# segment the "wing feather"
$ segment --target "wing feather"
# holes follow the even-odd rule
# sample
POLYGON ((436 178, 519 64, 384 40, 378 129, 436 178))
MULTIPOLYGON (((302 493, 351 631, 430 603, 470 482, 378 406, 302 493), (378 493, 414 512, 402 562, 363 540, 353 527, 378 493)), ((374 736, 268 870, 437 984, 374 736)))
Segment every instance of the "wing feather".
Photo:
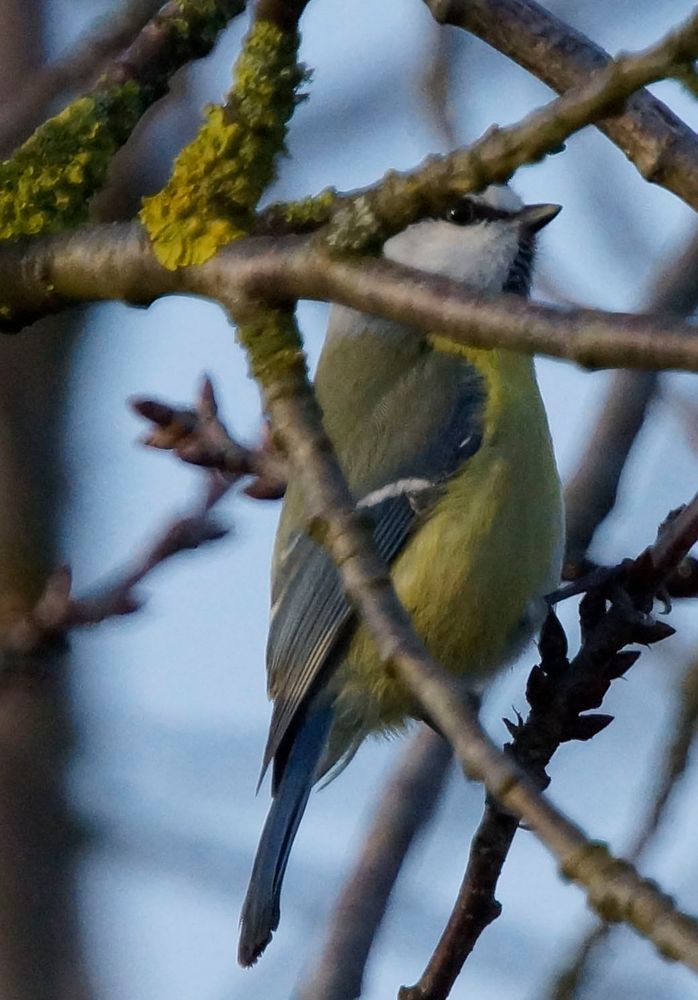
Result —
MULTIPOLYGON (((314 682, 333 651, 338 648, 352 621, 353 612, 344 594, 336 567, 323 548, 306 535, 301 535, 294 543, 293 555, 303 566, 302 579, 291 589, 286 589, 275 611, 270 629, 267 651, 269 674, 269 693, 275 702, 264 756, 260 781, 284 738, 299 708, 309 694, 314 682)), ((401 495, 383 501, 367 514, 375 523, 373 533, 377 551, 388 564, 402 547, 415 521, 415 511, 407 496, 401 495)))
MULTIPOLYGON (((353 612, 343 592, 338 572, 323 548, 303 532, 295 534, 280 559, 274 578, 272 617, 267 648, 269 692, 275 704, 259 782, 293 729, 294 721, 321 677, 340 663, 342 651, 353 630, 353 612)), ((415 455, 405 455, 392 481, 380 483, 357 504, 373 522, 373 535, 379 554, 390 564, 408 540, 430 514, 446 482, 481 445, 484 390, 473 369, 453 359, 446 359, 449 374, 458 366, 465 371, 451 396, 441 422, 435 422, 431 440, 415 455)), ((278 779, 286 755, 280 754, 275 768, 274 785, 278 779)))

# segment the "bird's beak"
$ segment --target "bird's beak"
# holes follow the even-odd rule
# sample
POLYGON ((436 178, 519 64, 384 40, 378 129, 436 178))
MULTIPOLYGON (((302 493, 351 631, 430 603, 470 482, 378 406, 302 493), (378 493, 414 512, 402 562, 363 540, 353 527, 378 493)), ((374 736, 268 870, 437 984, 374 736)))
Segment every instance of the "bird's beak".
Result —
POLYGON ((517 216, 524 229, 530 234, 534 234, 538 232, 554 219, 562 209, 562 205, 552 204, 532 204, 526 206, 519 212, 517 216))

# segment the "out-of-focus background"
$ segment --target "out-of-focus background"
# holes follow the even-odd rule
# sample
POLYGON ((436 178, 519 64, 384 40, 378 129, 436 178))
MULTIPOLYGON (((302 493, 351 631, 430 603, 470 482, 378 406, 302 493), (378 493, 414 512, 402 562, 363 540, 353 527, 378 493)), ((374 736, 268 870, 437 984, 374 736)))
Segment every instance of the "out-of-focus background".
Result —
MULTIPOLYGON (((313 796, 289 864, 280 930, 258 967, 244 972, 235 965, 238 914, 269 793, 254 794, 268 719, 264 672, 269 562, 278 505, 228 498, 221 513, 233 529, 228 539, 169 564, 149 580, 141 613, 74 636, 64 680, 10 692, 0 708, 0 855, 0 976, 6 975, 7 1000, 62 997, 108 1000, 270 1000, 287 997, 320 948, 325 922, 400 743, 366 745, 339 780, 313 796), (64 763, 68 820, 60 796, 64 763)), ((133 393, 191 402, 203 371, 213 374, 227 422, 242 436, 254 441, 261 421, 257 394, 219 308, 179 296, 142 311, 114 304, 74 311, 16 340, 0 373, 3 421, 14 429, 0 451, 2 489, 22 497, 0 530, 13 538, 25 518, 53 537, 55 557, 71 563, 78 592, 118 568, 201 489, 201 474, 136 444, 142 428, 125 406, 133 393), (58 522, 46 515, 60 505, 58 522)), ((433 66, 449 78, 452 128, 461 145, 495 122, 508 124, 550 97, 546 87, 474 38, 436 26, 420 0, 312 0, 303 19, 303 57, 314 70, 309 99, 298 110, 272 197, 295 197, 332 184, 344 190, 373 181, 389 167, 406 168, 447 145, 440 110, 434 108, 433 66)), ((621 310, 641 308, 656 276, 691 233, 691 210, 665 191, 646 184, 605 137, 588 128, 546 163, 520 171, 514 185, 527 201, 559 201, 565 210, 541 240, 539 297, 621 310)), ((616 722, 590 744, 567 744, 552 764, 552 796, 588 832, 623 853, 645 812, 676 702, 679 677, 695 653, 698 619, 694 602, 683 602, 671 616, 679 634, 646 655, 607 699, 616 722)), ((483 936, 453 996, 490 1000, 538 1000, 589 920, 581 892, 558 879, 554 864, 530 833, 519 834, 498 890, 504 914, 483 936)), ((409 859, 368 970, 365 997, 382 1000, 417 978, 450 910, 483 802, 482 790, 453 777, 435 822, 409 859)), ((698 477, 693 377, 667 376, 627 467, 618 508, 598 536, 593 553, 605 562, 636 553, 650 541, 666 512, 694 494, 698 477)), ((104 217, 125 217, 166 178, 172 155, 194 135, 203 105, 224 95, 247 19, 239 18, 209 57, 177 75, 171 96, 154 109, 120 157, 100 210, 104 217)), ((11 109, 40 70, 90 36, 96 17, 113 15, 117 5, 103 0, 0 0, 0 108, 11 109)), ((698 998, 691 974, 658 958, 648 944, 621 930, 613 935, 581 997, 668 1000, 698 998)), ((547 6, 611 51, 648 45, 693 7, 689 0, 559 1, 547 6)), ((543 359, 537 365, 563 478, 575 469, 610 378, 543 359)), ((683 778, 644 868, 692 912, 698 899, 696 768, 683 778)), ((533 648, 491 691, 484 710, 490 733, 504 742, 503 716, 524 708, 525 676, 536 656, 533 648)), ((302 304, 300 315, 310 354, 317 358, 328 311, 323 305, 302 304)), ((698 128, 696 104, 677 84, 652 88, 686 121, 698 128)), ((575 608, 569 607, 563 621, 575 636, 575 608)))

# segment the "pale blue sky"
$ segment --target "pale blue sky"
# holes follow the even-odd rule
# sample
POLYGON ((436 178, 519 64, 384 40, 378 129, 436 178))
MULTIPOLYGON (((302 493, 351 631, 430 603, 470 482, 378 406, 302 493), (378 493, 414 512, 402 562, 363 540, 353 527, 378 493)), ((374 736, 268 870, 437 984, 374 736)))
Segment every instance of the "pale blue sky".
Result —
MULTIPOLYGON (((368 745, 338 781, 312 799, 296 844, 285 887, 281 928, 258 967, 244 972, 235 965, 237 919, 269 792, 254 793, 269 711, 263 690, 269 564, 277 507, 234 497, 221 511, 234 530, 229 540, 173 563, 148 580, 146 609, 127 621, 111 623, 77 637, 73 692, 80 743, 71 778, 77 809, 97 835, 83 867, 80 890, 88 956, 99 1000, 282 1000, 322 939, 323 921, 354 852, 384 772, 402 745, 368 745)), ((200 301, 172 298, 144 311, 103 305, 86 313, 69 419, 73 504, 64 535, 64 555, 73 565, 78 589, 117 566, 196 493, 200 476, 163 454, 149 453, 134 443, 142 428, 124 406, 130 394, 151 394, 185 402, 192 400, 202 371, 212 372, 230 425, 252 437, 260 421, 256 391, 218 308, 200 301)), ((388 167, 411 167, 440 145, 419 97, 420 74, 436 28, 418 0, 313 0, 304 19, 303 56, 315 70, 310 99, 298 111, 274 196, 297 196, 332 183, 343 189, 373 181, 388 167)), ((544 234, 541 266, 566 293, 588 304, 621 310, 639 305, 647 277, 689 228, 690 211, 666 192, 646 186, 611 143, 590 130, 569 142, 567 152, 519 173, 515 186, 526 199, 562 202, 565 212, 544 234)), ((647 766, 657 751, 677 672, 697 634, 694 605, 678 610, 679 635, 656 654, 648 654, 608 699, 616 723, 591 744, 564 747, 553 767, 553 796, 590 832, 622 850, 647 790, 647 766)), ((533 1000, 585 917, 582 894, 558 880, 551 860, 529 834, 520 834, 502 882, 503 917, 486 932, 453 996, 493 1000, 533 1000)), ((481 790, 454 780, 438 821, 408 865, 369 971, 366 998, 383 1000, 417 977, 445 920, 462 872, 468 837, 481 811, 481 790)), ((611 560, 646 545, 666 511, 694 494, 698 466, 669 402, 662 402, 631 463, 620 510, 603 533, 598 554, 611 560)), ((547 89, 478 43, 469 41, 454 72, 459 134, 465 141, 496 121, 506 124, 546 99, 547 89)), ((561 471, 570 472, 609 376, 543 360, 538 366, 561 471)), ((648 945, 621 934, 596 995, 690 1000, 698 991, 689 975, 656 959, 648 945)), ((628 2, 615 4, 579 3, 571 10, 575 23, 608 47, 645 45, 692 8, 690 2, 628 2)), ((650 871, 692 909, 698 888, 693 832, 698 818, 687 789, 677 802, 650 871)), ((224 93, 242 22, 194 74, 195 93, 202 104, 224 93)), ((505 739, 500 717, 522 703, 529 654, 494 690, 485 713, 494 736, 505 739)), ((312 356, 317 356, 326 315, 324 306, 304 303, 299 311, 312 356)), ((696 105, 673 84, 656 89, 696 127, 696 105)), ((67 28, 93 15, 94 5, 62 3, 67 28)), ((668 385, 695 396, 693 378, 672 376, 668 385)))

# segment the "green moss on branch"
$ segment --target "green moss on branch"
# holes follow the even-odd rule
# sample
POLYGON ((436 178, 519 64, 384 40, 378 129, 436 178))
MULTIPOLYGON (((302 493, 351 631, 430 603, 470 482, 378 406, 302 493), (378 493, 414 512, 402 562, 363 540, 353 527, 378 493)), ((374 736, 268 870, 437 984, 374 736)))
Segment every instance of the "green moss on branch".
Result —
POLYGON ((261 308, 239 324, 237 337, 247 354, 250 373, 265 391, 276 395, 284 392, 283 387, 291 381, 295 385, 298 374, 303 381, 307 376, 307 367, 300 334, 294 315, 288 311, 261 308))

